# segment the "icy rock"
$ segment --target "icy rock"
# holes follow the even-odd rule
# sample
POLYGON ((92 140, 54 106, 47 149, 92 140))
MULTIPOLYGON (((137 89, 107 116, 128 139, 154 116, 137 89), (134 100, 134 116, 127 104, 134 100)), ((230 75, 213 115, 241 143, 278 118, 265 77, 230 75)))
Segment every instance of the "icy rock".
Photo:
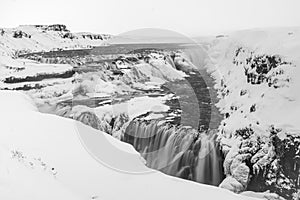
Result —
POLYGON ((231 173, 234 178, 238 181, 245 187, 247 186, 249 180, 249 176, 250 170, 248 166, 247 167, 245 163, 242 163, 236 166, 234 164, 233 167, 231 169, 231 173))
POLYGON ((231 147, 231 149, 229 151, 226 156, 223 164, 224 170, 225 175, 231 174, 230 173, 230 167, 234 158, 234 157, 238 155, 238 149, 236 148, 231 147))
POLYGON ((223 188, 231 191, 235 193, 239 193, 244 190, 244 188, 242 184, 234 178, 231 176, 229 176, 225 178, 219 186, 221 188, 223 188))

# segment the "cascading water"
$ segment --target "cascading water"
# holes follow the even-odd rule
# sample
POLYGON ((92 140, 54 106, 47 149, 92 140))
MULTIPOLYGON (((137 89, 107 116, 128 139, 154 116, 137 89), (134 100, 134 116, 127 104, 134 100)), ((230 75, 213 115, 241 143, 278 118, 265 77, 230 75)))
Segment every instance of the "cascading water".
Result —
MULTIPOLYGON (((173 125, 157 121, 141 121, 139 117, 129 123, 129 117, 124 117, 112 116, 108 118, 99 117, 90 110, 82 110, 76 111, 76 104, 83 104, 89 107, 97 107, 102 100, 92 99, 91 101, 87 100, 72 100, 72 107, 70 114, 73 109, 78 114, 67 116, 73 118, 95 128, 106 132, 128 143, 132 144, 137 151, 145 158, 148 167, 159 170, 167 174, 201 183, 213 185, 217 186, 224 179, 222 163, 223 161, 222 155, 216 142, 216 134, 212 133, 208 134, 206 132, 200 133, 195 128, 203 130, 215 129, 218 127, 220 120, 219 114, 215 108, 213 100, 211 96, 212 81, 209 81, 204 72, 200 69, 195 71, 186 70, 187 77, 183 80, 179 80, 165 83, 162 87, 163 91, 173 93, 180 98, 165 103, 170 106, 170 111, 183 111, 167 122, 177 125, 173 125)), ((121 80, 128 84, 137 77, 142 82, 145 78, 133 67, 132 76, 123 76, 121 80)), ((184 69, 175 62, 175 55, 165 56, 165 62, 168 62, 173 68, 184 69)))
MULTIPOLYGON (((223 167, 223 157, 219 145, 216 141, 217 134, 212 131, 204 131, 201 133, 195 129, 208 130, 211 128, 216 129, 222 118, 212 102, 211 95, 212 82, 202 69, 193 73, 185 72, 190 75, 183 81, 176 83, 174 82, 165 84, 164 87, 173 92, 180 97, 180 101, 173 102, 172 106, 184 111, 181 115, 179 121, 175 119, 171 121, 174 125, 153 120, 148 122, 137 119, 131 121, 127 127, 122 139, 125 142, 132 144, 137 151, 145 158, 148 167, 159 170, 166 174, 202 183, 218 186, 224 178, 223 167)), ((175 68, 174 59, 167 57, 167 61, 175 68)))
POLYGON ((169 175, 170 175, 198 182, 217 186, 223 180, 222 155, 215 140, 217 135, 213 133, 208 134, 199 132, 189 127, 179 126, 172 125, 156 121, 144 122, 146 121, 133 120, 127 127, 122 140, 133 145, 137 151, 139 151, 146 161, 148 167, 159 170, 169 175))

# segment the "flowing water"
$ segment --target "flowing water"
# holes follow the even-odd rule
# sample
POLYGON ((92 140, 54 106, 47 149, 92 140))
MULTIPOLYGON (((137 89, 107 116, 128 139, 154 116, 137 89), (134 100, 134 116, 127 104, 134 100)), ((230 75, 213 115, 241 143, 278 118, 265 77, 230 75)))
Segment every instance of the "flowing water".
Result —
POLYGON ((221 150, 219 150, 218 145, 215 141, 216 135, 213 131, 200 133, 196 130, 190 127, 172 125, 163 123, 156 121, 147 122, 135 120, 128 125, 123 141, 132 144, 135 148, 145 158, 148 167, 159 170, 169 175, 170 175, 198 182, 218 186, 223 179, 222 160, 221 150))
POLYGON ((210 92, 212 85, 211 80, 205 81, 203 77, 198 71, 194 71, 183 81, 169 82, 163 86, 164 90, 173 92, 179 98, 166 103, 171 107, 171 110, 182 110, 181 114, 171 120, 171 124, 155 120, 147 122, 137 119, 131 122, 126 129, 124 136, 122 140, 133 145, 136 150, 145 158, 148 167, 159 170, 166 174, 202 183, 218 186, 224 177, 222 164, 223 162, 223 157, 216 139, 217 135, 216 130, 222 118, 218 111, 213 104, 215 96, 210 92))
MULTIPOLYGON (((217 102, 216 93, 213 89, 213 82, 210 76, 203 70, 196 70, 192 72, 187 72, 189 76, 184 80, 169 82, 163 85, 160 91, 144 91, 142 95, 165 95, 169 93, 173 93, 180 98, 168 100, 166 103, 170 108, 169 113, 173 114, 173 117, 162 121, 156 120, 145 121, 138 117, 129 123, 123 136, 122 141, 132 144, 137 151, 145 158, 148 167, 159 170, 169 175, 178 177, 198 182, 217 186, 224 178, 222 165, 223 161, 222 154, 216 141, 216 130, 222 118, 214 104, 217 102)), ((94 109, 104 102, 108 104, 115 104, 109 97, 102 98, 93 98, 82 101, 69 100, 60 103, 68 105, 84 105, 94 109)), ((191 54, 195 65, 202 65, 203 56, 193 50, 191 54)), ((106 47, 102 47, 93 50, 92 54, 103 54, 107 53, 106 47)), ((63 56, 77 55, 78 51, 71 51, 64 54, 58 51, 57 55, 52 52, 55 56, 63 56)), ((136 96, 124 97, 118 97, 125 101, 136 96)), ((129 48, 136 49, 136 46, 129 45, 124 48, 125 50, 129 48)), ((92 52, 79 51, 83 56, 92 52)), ((170 49, 175 49, 179 46, 169 46, 170 49)), ((167 60, 175 67, 176 67, 172 60, 167 60)), ((115 46, 119 51, 124 50, 118 46, 115 46)), ((161 50, 166 45, 160 44, 161 50)), ((115 50, 113 50, 107 54, 115 52, 115 50)))

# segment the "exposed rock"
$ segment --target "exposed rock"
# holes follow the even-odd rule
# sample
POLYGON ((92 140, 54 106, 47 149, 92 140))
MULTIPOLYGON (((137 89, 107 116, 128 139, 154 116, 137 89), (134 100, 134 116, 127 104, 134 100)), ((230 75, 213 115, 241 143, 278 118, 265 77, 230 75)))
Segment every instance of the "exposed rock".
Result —
POLYGON ((59 24, 52 24, 54 25, 43 26, 42 24, 41 28, 42 26, 42 29, 49 31, 64 31, 69 32, 69 31, 66 26, 67 25, 59 24))
POLYGON ((31 35, 28 34, 22 31, 18 30, 13 32, 13 37, 16 38, 21 38, 26 37, 27 38, 31 38, 31 35))
POLYGON ((255 54, 255 52, 242 47, 238 47, 236 51, 235 58, 234 56, 233 62, 236 66, 240 66, 244 68, 246 77, 247 77, 247 82, 251 84, 258 84, 267 83, 269 87, 277 88, 287 86, 286 82, 290 82, 290 77, 282 78, 279 76, 285 74, 285 68, 293 66, 291 62, 285 61, 281 56, 277 55, 255 54))
POLYGON ((84 39, 99 40, 103 40, 106 38, 102 36, 103 35, 97 34, 82 34, 82 36, 84 39))
POLYGON ((61 37, 62 35, 62 38, 67 38, 72 39, 77 38, 75 35, 69 32, 65 32, 67 33, 62 33, 61 37))
MULTIPOLYGON (((283 132, 282 130, 271 127, 269 131, 269 136, 261 137, 254 131, 246 137, 242 134, 237 134, 236 137, 244 139, 232 146, 225 159, 224 164, 224 171, 226 175, 232 177, 242 185, 244 189, 259 192, 268 190, 279 195, 269 195, 264 194, 263 198, 270 199, 280 199, 281 196, 287 199, 297 199, 298 190, 300 183, 300 137, 295 134, 291 134, 287 132, 283 132)), ((235 191, 233 187, 224 182, 222 187, 230 188, 231 191, 235 191)))
POLYGON ((5 33, 6 32, 2 29, 0 29, 0 36, 3 36, 5 33))
POLYGON ((74 71, 73 70, 69 70, 61 73, 47 73, 49 74, 43 73, 37 74, 34 76, 18 77, 11 76, 4 79, 3 82, 6 83, 13 83, 30 82, 41 81, 45 79, 63 78, 69 78, 73 76, 74 75, 74 71))
POLYGON ((96 114, 93 113, 88 111, 86 111, 79 114, 79 115, 74 118, 74 119, 79 121, 87 125, 99 130, 99 129, 104 126, 99 125, 101 124, 101 123, 99 119, 96 115, 96 114))

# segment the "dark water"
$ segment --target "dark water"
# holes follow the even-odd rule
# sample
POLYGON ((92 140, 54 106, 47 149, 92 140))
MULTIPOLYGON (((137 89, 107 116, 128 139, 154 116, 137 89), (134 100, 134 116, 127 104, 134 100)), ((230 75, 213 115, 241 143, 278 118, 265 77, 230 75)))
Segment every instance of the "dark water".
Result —
POLYGON ((30 53, 21 55, 18 56, 21 57, 28 57, 32 55, 37 55, 50 58, 53 57, 63 57, 67 58, 74 57, 82 57, 90 55, 108 55, 121 54, 136 53, 143 50, 151 49, 160 50, 158 49, 165 50, 175 50, 187 48, 191 48, 191 45, 187 45, 183 43, 146 43, 142 44, 138 43, 140 44, 112 44, 108 46, 101 46, 95 47, 91 49, 66 50, 61 51, 41 52, 30 53))
POLYGON ((93 108, 105 105, 113 105, 128 101, 133 98, 145 96, 154 97, 164 96, 171 93, 178 97, 170 99, 165 102, 170 108, 165 114, 164 120, 166 117, 171 124, 190 126, 195 129, 217 129, 222 118, 222 117, 213 102, 212 98, 216 98, 211 96, 209 86, 213 87, 211 82, 204 81, 203 77, 199 72, 195 71, 196 72, 189 73, 185 80, 180 80, 168 82, 161 86, 161 89, 156 89, 146 90, 138 89, 139 92, 127 95, 121 95, 109 97, 96 97, 78 100, 74 99, 66 100, 59 103, 70 106, 83 105, 93 108))
POLYGON ((216 100, 216 96, 211 92, 213 85, 211 80, 205 81, 202 74, 197 71, 187 74, 189 75, 185 80, 166 83, 163 87, 165 91, 170 91, 175 94, 180 98, 178 99, 170 100, 165 103, 170 106, 171 110, 182 110, 181 114, 174 119, 173 123, 180 124, 193 127, 193 128, 198 129, 200 128, 205 130, 210 129, 217 129, 223 117, 218 110, 215 105, 216 100))
POLYGON ((213 82, 205 72, 194 71, 189 73, 185 80, 176 81, 167 83, 162 86, 164 91, 175 94, 178 98, 172 99, 166 102, 170 109, 171 114, 177 112, 177 116, 173 118, 167 123, 160 124, 157 120, 146 122, 138 119, 131 122, 127 128, 124 136, 122 140, 133 145, 138 152, 145 158, 148 167, 159 170, 170 175, 201 183, 218 186, 224 178, 223 167, 223 156, 216 139, 216 130, 222 118, 214 103, 216 97, 212 90, 213 82))

